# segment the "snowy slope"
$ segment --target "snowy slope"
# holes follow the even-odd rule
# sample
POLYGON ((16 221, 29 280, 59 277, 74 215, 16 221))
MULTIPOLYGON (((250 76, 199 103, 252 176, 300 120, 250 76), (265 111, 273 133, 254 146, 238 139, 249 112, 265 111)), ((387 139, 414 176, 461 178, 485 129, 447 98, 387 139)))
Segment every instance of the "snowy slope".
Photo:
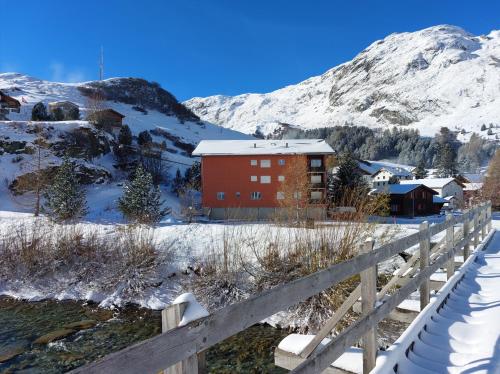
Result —
POLYGON ((376 128, 391 127, 396 125, 419 129, 422 135, 434 135, 442 125, 457 130, 475 131, 487 137, 486 131, 480 132, 481 124, 492 124, 500 126, 500 31, 496 30, 487 35, 475 36, 458 27, 446 25, 440 25, 415 32, 391 34, 382 40, 376 41, 350 61, 333 68, 322 75, 266 94, 245 94, 232 97, 219 95, 203 98, 194 97, 184 103, 202 119, 247 133, 253 133, 259 127, 266 135, 284 123, 308 129, 350 123, 376 128))

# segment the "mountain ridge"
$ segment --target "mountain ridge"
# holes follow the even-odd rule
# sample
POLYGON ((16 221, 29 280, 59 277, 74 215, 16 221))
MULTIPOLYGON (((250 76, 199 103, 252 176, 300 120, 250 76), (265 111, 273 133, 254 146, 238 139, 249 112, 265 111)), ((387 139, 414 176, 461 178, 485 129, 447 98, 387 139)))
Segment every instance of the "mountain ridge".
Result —
POLYGON ((251 134, 258 130, 265 134, 273 133, 282 123, 306 129, 348 124, 362 125, 374 128, 388 128, 395 126, 418 129, 424 135, 433 136, 443 125, 453 130, 468 132, 461 137, 466 140, 472 132, 479 132, 482 124, 500 125, 500 31, 494 30, 487 35, 475 36, 459 27, 448 25, 440 25, 413 32, 394 33, 372 43, 352 59, 330 69, 322 74, 268 93, 250 93, 233 96, 216 95, 203 98, 193 98, 183 103, 201 118, 229 128, 251 134))

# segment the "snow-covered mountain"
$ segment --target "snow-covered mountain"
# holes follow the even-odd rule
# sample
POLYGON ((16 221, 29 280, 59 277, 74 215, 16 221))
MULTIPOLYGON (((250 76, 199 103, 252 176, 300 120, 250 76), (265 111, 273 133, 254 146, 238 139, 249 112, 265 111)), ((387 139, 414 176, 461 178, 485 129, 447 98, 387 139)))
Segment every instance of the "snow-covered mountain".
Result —
POLYGON ((500 30, 493 31, 487 35, 475 36, 458 27, 446 25, 440 25, 415 32, 395 33, 373 43, 352 60, 331 69, 322 75, 266 94, 245 94, 232 97, 219 95, 203 98, 195 97, 183 103, 203 119, 223 126, 251 134, 258 128, 265 134, 270 133, 284 123, 306 129, 338 125, 349 123, 377 128, 400 126, 419 129, 422 135, 434 135, 442 125, 454 130, 480 131, 482 124, 500 125, 500 30))

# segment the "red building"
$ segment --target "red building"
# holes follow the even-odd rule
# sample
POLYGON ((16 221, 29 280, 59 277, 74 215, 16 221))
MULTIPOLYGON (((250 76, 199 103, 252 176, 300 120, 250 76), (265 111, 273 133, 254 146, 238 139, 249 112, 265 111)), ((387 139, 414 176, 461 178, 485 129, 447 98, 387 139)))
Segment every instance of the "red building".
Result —
POLYGON ((201 157, 202 181, 202 204, 211 218, 223 219, 228 217, 241 218, 268 218, 274 215, 282 206, 287 175, 292 166, 298 170, 307 170, 308 190, 306 199, 309 211, 308 215, 323 216, 325 211, 324 202, 326 187, 326 157, 334 153, 331 147, 323 140, 313 139, 295 140, 202 140, 192 154, 201 157))

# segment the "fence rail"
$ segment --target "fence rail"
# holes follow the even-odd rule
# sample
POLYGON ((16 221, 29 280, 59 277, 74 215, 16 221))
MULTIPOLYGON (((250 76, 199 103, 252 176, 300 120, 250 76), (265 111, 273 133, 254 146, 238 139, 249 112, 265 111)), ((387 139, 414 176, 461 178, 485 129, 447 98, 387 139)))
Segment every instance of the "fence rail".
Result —
MULTIPOLYGON (((422 225, 419 232, 383 245, 373 250, 363 250, 358 256, 315 273, 263 292, 238 303, 230 305, 185 326, 175 328, 152 338, 111 354, 95 362, 74 370, 73 373, 157 373, 197 354, 276 313, 287 309, 355 275, 363 273, 362 279, 370 284, 355 290, 365 296, 362 317, 331 340, 329 344, 319 352, 303 354, 304 360, 292 373, 317 373, 325 369, 349 347, 363 337, 365 371, 374 365, 375 339, 369 337, 370 331, 412 292, 428 280, 437 269, 454 260, 454 255, 459 249, 464 248, 464 257, 472 241, 475 248, 479 243, 479 234, 484 240, 486 229, 491 230, 491 203, 482 203, 458 217, 448 217, 446 221, 429 226, 422 225), (390 296, 377 295, 373 275, 378 264, 418 244, 420 248, 420 268, 418 272, 390 296), (465 236, 459 240, 444 240, 434 247, 438 252, 433 258, 429 257, 430 241, 431 237, 460 223, 464 223, 464 228, 459 234, 465 236), (375 308, 377 299, 383 301, 375 308)), ((355 302, 359 298, 351 295, 350 301, 355 302)), ((330 332, 335 324, 331 322, 328 327, 330 332)), ((198 370, 183 370, 187 373, 194 373, 198 370)), ((424 304, 428 302, 428 298, 420 300, 424 304)), ((423 292, 428 293, 428 288, 424 288, 423 292)))

